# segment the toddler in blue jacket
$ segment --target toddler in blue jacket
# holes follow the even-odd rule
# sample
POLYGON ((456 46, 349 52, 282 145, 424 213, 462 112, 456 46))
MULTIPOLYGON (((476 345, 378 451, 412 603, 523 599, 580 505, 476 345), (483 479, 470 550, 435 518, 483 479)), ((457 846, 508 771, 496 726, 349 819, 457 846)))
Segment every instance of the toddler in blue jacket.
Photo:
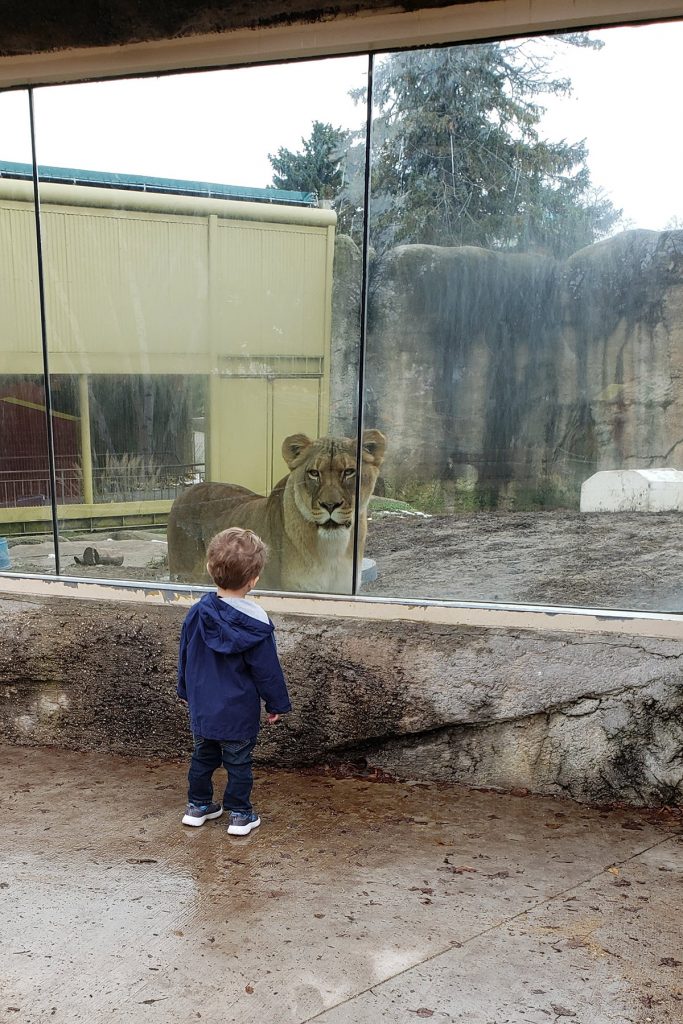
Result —
POLYGON ((261 607, 245 595, 255 587, 268 555, 265 544, 251 531, 232 527, 214 536, 207 550, 207 569, 218 590, 206 595, 190 609, 183 624, 180 641, 177 694, 188 705, 194 745, 188 777, 188 804, 181 823, 195 827, 229 812, 228 834, 245 835, 261 823, 249 800, 253 783, 251 756, 259 733, 262 699, 271 725, 292 708, 276 649, 273 624, 261 607), (222 764, 229 776, 221 804, 213 801, 212 773, 222 764))

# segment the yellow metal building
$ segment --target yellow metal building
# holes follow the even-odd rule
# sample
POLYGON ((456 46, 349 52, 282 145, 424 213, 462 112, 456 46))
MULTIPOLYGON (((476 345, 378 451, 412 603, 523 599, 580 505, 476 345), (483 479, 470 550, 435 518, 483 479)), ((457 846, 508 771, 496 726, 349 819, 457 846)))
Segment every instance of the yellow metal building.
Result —
MULTIPOLYGON (((175 195, 49 182, 40 185, 50 375, 78 376, 84 504, 59 506, 60 520, 103 520, 109 526, 141 514, 149 522, 164 518, 171 501, 104 504, 94 502, 87 379, 93 375, 202 375, 207 379, 206 478, 234 482, 264 493, 287 471, 279 451, 282 439, 291 432, 325 433, 328 417, 332 276, 336 214, 329 210, 189 195, 175 195)), ((2 178, 0 184, 0 288, 7 300, 0 305, 0 375, 39 375, 43 372, 32 182, 2 178)), ((49 508, 0 508, 0 524, 38 523, 49 519, 49 508)))

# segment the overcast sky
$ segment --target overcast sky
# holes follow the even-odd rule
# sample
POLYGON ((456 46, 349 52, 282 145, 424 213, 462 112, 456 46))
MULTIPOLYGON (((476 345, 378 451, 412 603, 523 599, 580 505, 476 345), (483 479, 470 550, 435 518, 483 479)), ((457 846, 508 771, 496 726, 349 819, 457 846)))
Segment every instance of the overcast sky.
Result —
MULTIPOLYGON (((350 99, 348 91, 365 85, 367 57, 353 57, 271 67, 177 75, 160 78, 36 89, 36 114, 39 161, 46 164, 263 187, 272 179, 268 155, 282 146, 297 149, 315 119, 350 128, 359 128, 364 110, 350 99)), ((553 74, 570 76, 574 86, 571 98, 546 100, 545 133, 550 139, 587 139, 592 180, 609 194, 633 226, 660 229, 675 215, 683 221, 683 200, 679 183, 683 166, 683 135, 680 131, 680 63, 683 50, 683 23, 614 29, 594 33, 606 43, 601 51, 554 46, 553 74)), ((0 95, 1 159, 30 161, 25 93, 0 95)))
POLYGON ((568 49, 556 53, 557 71, 572 78, 573 96, 559 101, 547 101, 548 111, 544 123, 548 136, 573 141, 586 138, 589 151, 589 165, 594 183, 603 187, 634 227, 663 229, 671 217, 678 217, 683 227, 683 192, 681 186, 683 163, 683 134, 681 130, 681 106, 683 102, 680 73, 683 50, 683 23, 612 29, 591 34, 606 42, 601 51, 568 49))

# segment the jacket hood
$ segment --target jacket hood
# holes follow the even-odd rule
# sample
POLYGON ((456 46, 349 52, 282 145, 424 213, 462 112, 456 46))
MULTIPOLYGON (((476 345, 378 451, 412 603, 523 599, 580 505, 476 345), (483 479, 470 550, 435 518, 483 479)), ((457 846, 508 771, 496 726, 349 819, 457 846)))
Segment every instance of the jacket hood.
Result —
POLYGON ((239 653, 254 646, 273 633, 274 628, 271 622, 265 623, 239 611, 221 599, 215 594, 206 594, 197 605, 200 632, 205 644, 214 651, 226 654, 239 653))

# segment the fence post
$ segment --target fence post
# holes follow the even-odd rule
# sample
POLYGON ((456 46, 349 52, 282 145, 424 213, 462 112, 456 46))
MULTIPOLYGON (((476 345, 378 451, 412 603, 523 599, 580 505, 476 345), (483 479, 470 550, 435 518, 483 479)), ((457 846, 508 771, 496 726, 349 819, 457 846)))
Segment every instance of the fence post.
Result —
POLYGON ((79 374, 79 404, 82 478, 83 488, 83 500, 85 504, 94 504, 91 442, 89 392, 89 379, 87 374, 79 374))

